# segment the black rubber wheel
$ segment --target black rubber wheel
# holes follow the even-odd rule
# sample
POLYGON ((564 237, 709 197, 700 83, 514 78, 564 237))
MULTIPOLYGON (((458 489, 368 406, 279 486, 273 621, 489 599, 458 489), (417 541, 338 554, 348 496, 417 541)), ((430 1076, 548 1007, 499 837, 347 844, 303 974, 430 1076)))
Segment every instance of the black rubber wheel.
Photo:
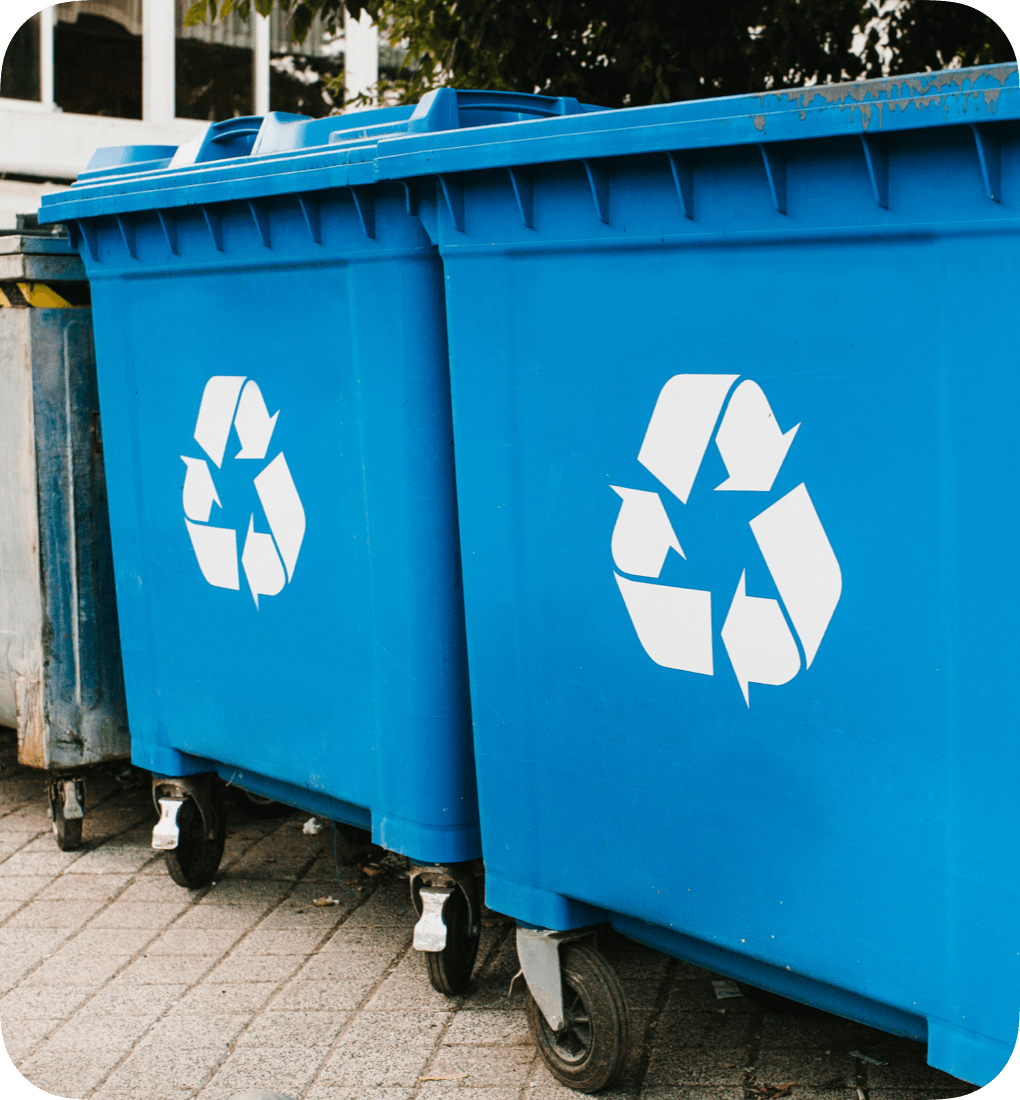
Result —
POLYGON ((197 805, 192 798, 186 799, 178 812, 177 821, 180 839, 176 848, 165 853, 167 868, 171 877, 178 885, 192 889, 208 885, 213 881, 224 851, 226 832, 225 800, 218 784, 212 787, 212 801, 217 817, 217 832, 214 839, 205 839, 202 818, 197 805))
POLYGON ((279 818, 287 816, 294 812, 293 807, 273 800, 267 797, 249 792, 236 787, 236 801, 244 812, 252 817, 265 820, 279 818))
POLYGON ((430 983, 436 991, 449 996, 461 993, 470 980, 479 947, 480 925, 471 935, 470 918, 470 909, 478 915, 480 910, 477 886, 473 878, 466 884, 472 893, 470 907, 462 888, 457 888, 445 905, 444 915, 447 931, 447 945, 441 952, 425 952, 430 983))
POLYGON ((535 1044, 552 1074, 568 1087, 587 1093, 593 1092, 611 1083, 621 1071, 627 1058, 629 1045, 629 1012, 622 989, 613 969, 597 949, 589 943, 568 943, 561 948, 560 955, 566 1025, 558 1032, 553 1031, 529 991, 527 998, 527 1018, 535 1044))
POLYGON ((64 815, 64 807, 63 798, 52 800, 53 821, 54 831, 59 849, 63 851, 72 851, 81 847, 83 822, 82 818, 66 819, 64 815))

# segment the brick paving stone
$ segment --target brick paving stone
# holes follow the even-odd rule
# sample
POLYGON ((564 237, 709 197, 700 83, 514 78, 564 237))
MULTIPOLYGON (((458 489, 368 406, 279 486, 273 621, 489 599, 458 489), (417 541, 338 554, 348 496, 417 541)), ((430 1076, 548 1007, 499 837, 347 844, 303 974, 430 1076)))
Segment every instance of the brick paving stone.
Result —
POLYGON ((208 982, 281 982, 291 977, 306 961, 305 955, 235 955, 231 954, 218 964, 209 976, 208 982))
MULTIPOLYGON (((301 1100, 366 1100, 365 1090, 360 1087, 340 1087, 329 1084, 320 1084, 316 1082, 311 1088, 305 1091, 301 1100)), ((373 1089, 370 1100, 411 1100, 415 1095, 415 1090, 411 1088, 382 1087, 373 1089)), ((232 1099, 216 1097, 208 1100, 230 1100, 232 1099)), ((202 1094, 200 1100, 208 1099, 202 1094)))
POLYGON ((370 980, 358 980, 338 982, 292 980, 280 990, 269 1006, 273 1011, 326 1010, 332 1008, 347 1010, 355 1008, 362 1000, 373 984, 370 980))
POLYGON ((217 1013, 199 1014, 176 1007, 156 1022, 146 1036, 142 1045, 153 1045, 162 1047, 167 1044, 175 1044, 181 1048, 199 1048, 222 1044, 227 1045, 232 1044, 254 1018, 250 1013, 217 1013))
MULTIPOLYGON (((259 927, 248 934, 232 950, 232 955, 282 955, 299 954, 310 955, 323 940, 322 931, 315 929, 298 930, 290 929, 283 930, 265 929, 259 927)), ((195 907, 194 913, 204 908, 206 912, 226 912, 227 908, 215 908, 195 907)))
POLYGON ((383 1048, 349 1048, 344 1046, 332 1054, 323 1066, 315 1082, 316 1086, 359 1087, 366 1090, 390 1087, 416 1088, 429 1060, 429 1051, 425 1048, 390 1050, 383 1048))
POLYGON ((51 953, 73 933, 74 928, 58 929, 53 928, 41 929, 11 929, 0 927, 0 960, 5 966, 10 960, 33 959, 38 960, 51 953))
POLYGON ((85 928, 69 939, 60 949, 62 954, 86 954, 90 955, 105 954, 124 954, 133 955, 144 948, 158 933, 158 929, 117 929, 85 928))
POLYGON ((187 908, 188 903, 185 898, 177 902, 168 901, 156 902, 129 902, 118 900, 109 905, 89 921, 88 928, 93 929, 148 929, 168 924, 187 908))
POLYGON ((263 1007, 276 990, 277 984, 272 982, 250 983, 210 983, 207 979, 191 989, 178 1006, 181 1011, 204 1014, 256 1012, 263 1007))
MULTIPOLYGON (((421 1083, 416 1100, 519 1100, 521 1093, 520 1087, 495 1087, 489 1086, 473 1087, 465 1082, 455 1081, 442 1082, 434 1081, 421 1083)), ((530 1100, 531 1094, 525 1093, 530 1100)))
MULTIPOLYGON (((93 900, 112 901, 130 881, 131 876, 126 874, 106 874, 108 875, 81 876, 60 875, 49 883, 39 894, 37 900, 51 902, 78 902, 84 900, 93 900)), ((2 894, 2 870, 0 870, 0 894, 2 894)))
POLYGON ((59 1097, 83 1098, 103 1080, 124 1056, 123 1052, 118 1050, 93 1050, 76 1052, 73 1058, 69 1058, 66 1051, 40 1051, 26 1059, 19 1067, 20 1071, 32 1084, 59 1097))
POLYGON ((471 1010, 469 999, 454 1017, 443 1038, 444 1045, 498 1045, 531 1046, 532 1042, 524 1013, 520 1010, 471 1010))
POLYGON ((87 1000, 91 991, 86 988, 65 985, 38 987, 22 984, 0 998, 0 1013, 16 1019, 37 1018, 48 1018, 54 1016, 69 1017, 87 1000))
POLYGON ((154 956, 144 955, 132 963, 120 976, 122 981, 143 984, 185 983, 192 984, 199 981, 220 960, 218 955, 199 955, 177 956, 158 955, 154 956))
POLYGON ((104 875, 122 873, 135 874, 143 871, 153 857, 153 852, 143 856, 130 853, 108 853, 101 850, 83 857, 67 868, 65 873, 71 875, 104 875))
POLYGON ((106 903, 104 899, 77 899, 71 904, 63 900, 53 901, 35 900, 23 907, 4 925, 5 929, 26 928, 31 929, 60 928, 72 928, 83 924, 106 903))
POLYGON ((222 905, 248 905, 254 903, 276 903, 284 897, 290 888, 290 884, 270 881, 250 881, 238 879, 221 879, 215 883, 201 899, 200 904, 213 906, 222 905))
POLYGON ((185 1048, 166 1046, 154 1047, 149 1045, 136 1049, 110 1076, 106 1083, 111 1088, 130 1086, 136 1081, 164 1082, 172 1087, 196 1090, 208 1082, 226 1056, 223 1047, 185 1048))
POLYGON ((14 875, 7 870, 5 865, 0 864, 0 900, 7 901, 28 901, 47 888, 54 880, 52 875, 14 875))
POLYGON ((130 955, 64 955, 59 954, 46 960, 21 982, 20 988, 40 987, 54 988, 65 984, 82 988, 98 988, 131 960, 130 955))
POLYGON ((433 1012, 411 1013, 377 1012, 361 1011, 352 1021, 344 1035, 343 1042, 345 1047, 352 1048, 360 1045, 401 1049, 407 1047, 425 1047, 432 1049, 439 1043, 443 1029, 449 1018, 449 1014, 433 1012))
POLYGON ((236 929, 243 931, 253 928, 269 910, 270 906, 230 906, 192 905, 176 922, 175 929, 217 930, 236 929))
POLYGON ((12 1061, 18 1063, 63 1023, 63 1019, 55 1017, 33 1018, 21 1018, 15 1015, 7 1014, 2 1018, 2 1036, 4 1044, 12 1061))
MULTIPOLYGON (((642 1089, 641 1100, 744 1100, 744 1092, 743 1088, 691 1086, 660 1086, 642 1089)), ((804 1100, 798 1093, 790 1100, 804 1100)), ((534 1100, 547 1100, 542 1097, 535 1097, 534 1100)))
POLYGON ((356 979, 381 978, 387 968, 394 960, 400 952, 392 949, 375 951, 367 950, 360 951, 317 953, 308 957, 298 976, 302 980, 336 981, 356 979))
POLYGON ((0 865, 4 877, 22 875, 28 876, 55 875, 65 871, 77 860, 81 858, 81 852, 62 852, 53 845, 50 850, 41 850, 33 852, 18 852, 11 856, 0 865))
POLYGON ((191 903, 203 898, 203 890, 188 890, 178 885, 166 874, 164 866, 162 875, 156 876, 136 877, 119 897, 118 901, 127 903, 148 902, 174 902, 183 901, 191 903))
POLYGON ((350 1012, 340 1010, 306 1011, 264 1011, 258 1015, 237 1039, 238 1048, 249 1046, 268 1046, 285 1045, 292 1042, 306 1040, 311 1043, 332 1043, 351 1018, 350 1012))
POLYGON ((742 1085, 744 1077, 743 1060, 732 1062, 728 1058, 724 1064, 713 1054, 694 1051, 678 1051, 667 1048, 656 1048, 650 1053, 648 1069, 644 1081, 645 1086, 674 1085, 704 1085, 711 1084, 733 1086, 742 1085))
POLYGON ((181 983, 174 983, 142 985, 124 981, 122 977, 118 977, 89 999, 80 1012, 85 1015, 106 1016, 135 1016, 154 1019, 166 1011, 183 997, 189 987, 181 983))
POLYGON ((219 954, 228 950, 243 934, 243 929, 197 929, 173 927, 164 931, 148 947, 146 952, 150 957, 156 955, 219 954))
POLYGON ((503 1087, 514 1084, 523 1086, 536 1056, 533 1047, 524 1048, 513 1046, 483 1047, 444 1047, 439 1050, 426 1071, 426 1076, 444 1076, 460 1073, 468 1073, 465 1081, 470 1083, 470 1087, 491 1086, 503 1087))
POLYGON ((293 1043, 285 1046, 276 1046, 257 1049, 240 1049, 232 1052, 208 1084, 210 1088, 231 1087, 238 1091, 255 1088, 264 1088, 285 1093, 299 1091, 317 1075, 329 1052, 329 1044, 293 1043))
POLYGON ((352 927, 369 927, 374 925, 412 927, 416 919, 407 884, 402 882, 398 885, 386 884, 375 891, 371 898, 349 918, 352 927))
POLYGON ((46 1050, 71 1052, 82 1050, 131 1050, 151 1025, 151 1018, 135 1016, 89 1016, 79 1013, 66 1022, 46 1043, 46 1050))
POLYGON ((755 1078, 759 1084, 775 1085, 797 1080, 801 1085, 836 1089, 853 1085, 856 1074, 854 1059, 844 1052, 834 1049, 830 1055, 820 1054, 810 1050, 802 1051, 761 1052, 755 1066, 755 1078))

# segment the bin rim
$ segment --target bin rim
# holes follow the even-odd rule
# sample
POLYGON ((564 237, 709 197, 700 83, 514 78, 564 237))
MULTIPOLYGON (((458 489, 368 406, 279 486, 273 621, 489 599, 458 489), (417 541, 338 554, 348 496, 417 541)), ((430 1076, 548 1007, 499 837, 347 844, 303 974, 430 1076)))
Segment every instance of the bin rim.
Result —
POLYGON ((948 126, 1020 120, 1020 84, 1016 62, 833 84, 771 90, 750 94, 610 110, 585 108, 578 113, 420 133, 391 133, 263 155, 249 155, 182 167, 157 167, 139 173, 79 182, 66 191, 43 196, 39 217, 42 223, 293 194, 489 169, 757 144, 783 143, 841 136, 873 137, 888 133, 948 126))

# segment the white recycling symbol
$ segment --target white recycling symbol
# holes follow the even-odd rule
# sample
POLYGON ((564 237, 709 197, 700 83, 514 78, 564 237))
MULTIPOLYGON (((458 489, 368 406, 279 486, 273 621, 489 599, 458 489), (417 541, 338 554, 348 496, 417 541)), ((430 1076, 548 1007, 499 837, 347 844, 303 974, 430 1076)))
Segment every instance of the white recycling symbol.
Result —
MULTIPOLYGON (((292 578, 307 525, 304 510, 282 450, 253 477, 254 484, 271 533, 256 532, 254 514, 250 514, 240 561, 257 608, 260 596, 276 596, 292 578)), ((242 449, 233 457, 238 460, 265 461, 279 413, 270 416, 257 382, 242 376, 213 376, 205 385, 193 437, 217 469, 221 469, 232 426, 236 431, 242 449)), ((211 586, 240 590, 236 530, 209 524, 213 503, 222 507, 207 460, 181 455, 187 469, 183 490, 185 521, 201 572, 211 586)))
MULTIPOLYGON (((801 671, 801 654, 786 616, 799 640, 806 668, 813 662, 839 600, 842 587, 841 569, 803 482, 748 522, 783 603, 746 594, 746 567, 737 582, 720 635, 746 703, 750 707, 749 683, 782 686, 801 671)), ((717 430, 718 417, 739 375, 683 374, 669 378, 659 394, 637 460, 685 506, 713 435, 729 476, 714 491, 770 492, 800 425, 782 433, 761 386, 746 378, 734 389, 717 430)), ((640 643, 650 658, 663 667, 713 676, 712 592, 629 579, 633 577, 659 578, 670 548, 686 558, 658 492, 610 486, 623 499, 610 542, 616 580, 640 643)))

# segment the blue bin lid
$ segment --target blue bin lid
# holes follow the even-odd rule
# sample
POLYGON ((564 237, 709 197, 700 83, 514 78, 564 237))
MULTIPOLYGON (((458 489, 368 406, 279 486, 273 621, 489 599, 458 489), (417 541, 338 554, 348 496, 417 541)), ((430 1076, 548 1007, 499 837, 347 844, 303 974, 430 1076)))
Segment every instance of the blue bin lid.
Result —
POLYGON ((867 81, 786 89, 755 94, 613 110, 584 105, 571 98, 504 92, 439 89, 426 95, 417 106, 389 107, 320 119, 281 113, 216 122, 193 141, 164 156, 164 146, 99 150, 77 183, 67 191, 43 197, 39 221, 48 222, 302 192, 490 168, 750 144, 760 145, 843 135, 858 135, 1020 118, 1020 90, 1016 63, 939 71, 867 81))
POLYGON ((412 135, 433 139, 443 131, 495 126, 605 111, 600 107, 580 103, 574 98, 511 92, 441 88, 426 94, 417 105, 379 108, 318 119, 281 112, 234 118, 210 124, 202 134, 183 146, 119 146, 99 148, 70 190, 54 194, 39 218, 47 222, 288 192, 373 182, 372 155, 381 140, 412 135), (260 178, 261 187, 236 189, 240 179, 260 178), (322 169, 352 166, 354 172, 330 173, 322 169))

